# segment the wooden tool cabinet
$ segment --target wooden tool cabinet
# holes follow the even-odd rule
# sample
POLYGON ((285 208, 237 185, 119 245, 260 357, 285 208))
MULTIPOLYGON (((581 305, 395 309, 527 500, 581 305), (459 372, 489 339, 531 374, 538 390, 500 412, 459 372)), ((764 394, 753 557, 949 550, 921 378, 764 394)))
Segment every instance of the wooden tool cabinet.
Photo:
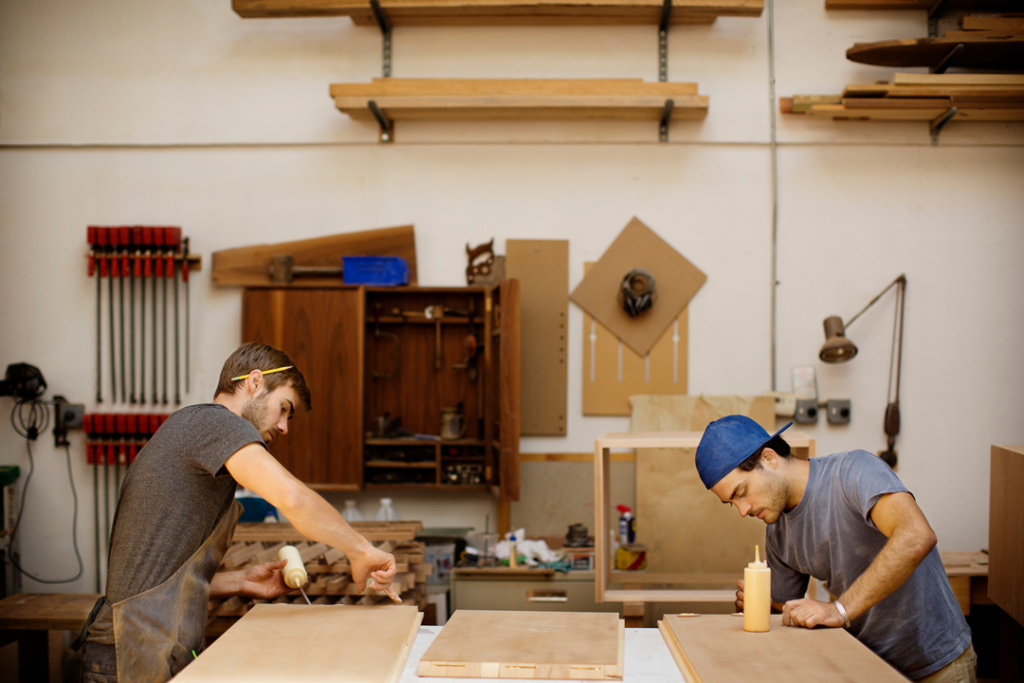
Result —
POLYGON ((313 411, 293 418, 287 438, 273 441, 269 450, 298 478, 319 490, 379 489, 452 492, 492 490, 503 500, 519 499, 519 281, 504 279, 499 287, 317 287, 247 288, 243 295, 243 341, 262 341, 283 350, 302 371, 312 394, 313 411), (401 417, 401 426, 418 435, 440 435, 442 408, 460 408, 468 424, 464 438, 447 440, 421 438, 375 439, 374 421, 379 416, 401 417), (469 368, 452 368, 467 362, 466 340, 472 328, 479 346, 469 365, 477 371, 471 380, 469 368), (451 483, 450 472, 467 469, 480 471, 480 483, 451 483), (423 316, 428 305, 446 311, 440 318, 423 316))

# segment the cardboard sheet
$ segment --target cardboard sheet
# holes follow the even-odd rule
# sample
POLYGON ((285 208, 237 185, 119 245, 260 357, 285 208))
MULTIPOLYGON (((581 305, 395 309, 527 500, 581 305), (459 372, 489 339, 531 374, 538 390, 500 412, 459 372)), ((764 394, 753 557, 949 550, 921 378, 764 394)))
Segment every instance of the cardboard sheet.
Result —
POLYGON ((605 680, 622 678, 624 623, 615 613, 482 611, 460 610, 454 614, 420 660, 418 675, 433 677, 605 680))
POLYGON ((567 400, 567 328, 569 285, 568 267, 569 243, 565 240, 510 240, 506 242, 506 276, 520 281, 521 373, 520 435, 566 436, 567 400))
MULTIPOLYGON (((753 558, 755 544, 764 547, 765 525, 760 519, 740 518, 734 507, 722 505, 718 498, 705 489, 694 466, 695 449, 638 449, 636 465, 636 501, 637 541, 648 546, 648 571, 675 573, 735 573, 737 579, 742 578, 742 569, 753 558)), ((702 431, 712 421, 729 414, 746 414, 773 433, 775 421, 773 398, 765 396, 634 396, 631 400, 633 408, 631 432, 702 431)))
POLYGON ((394 683, 400 676, 423 615, 415 607, 395 605, 366 606, 259 604, 251 610, 173 680, 183 683, 219 682, 269 683, 315 681, 319 683, 334 681, 349 683, 394 683))
POLYGON ((706 280, 706 275, 638 219, 633 218, 571 295, 571 299, 640 356, 646 355, 689 302, 706 280), (623 278, 632 270, 638 268, 647 270, 654 277, 657 299, 652 308, 631 319, 618 302, 618 294, 623 278))
POLYGON ((843 629, 834 628, 812 629, 785 627, 781 625, 781 615, 771 615, 771 630, 764 633, 748 633, 743 630, 743 618, 726 615, 706 615, 695 617, 667 616, 658 626, 687 683, 733 683, 750 679, 759 683, 795 683, 809 681, 820 683, 906 683, 906 678, 843 629))

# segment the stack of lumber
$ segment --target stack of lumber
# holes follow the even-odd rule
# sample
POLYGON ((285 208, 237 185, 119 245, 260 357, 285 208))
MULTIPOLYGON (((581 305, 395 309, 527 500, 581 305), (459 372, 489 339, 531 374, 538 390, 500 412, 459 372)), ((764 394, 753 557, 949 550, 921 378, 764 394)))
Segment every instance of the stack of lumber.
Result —
POLYGON ((847 86, 842 95, 797 95, 779 100, 781 112, 841 120, 878 120, 933 121, 943 116, 953 107, 958 108, 953 121, 1024 121, 1024 75, 1005 74, 915 74, 897 73, 889 83, 847 86))
POLYGON ((330 93, 339 110, 357 120, 374 120, 368 104, 371 99, 393 120, 498 119, 607 119, 660 120, 668 98, 674 101, 672 116, 677 119, 702 119, 707 115, 708 97, 697 94, 697 83, 644 82, 640 79, 590 79, 568 80, 540 79, 412 79, 376 78, 370 83, 339 83, 330 85, 330 93))
POLYGON ((849 60, 860 63, 892 67, 908 67, 912 66, 935 67, 948 57, 954 49, 958 50, 947 65, 961 68, 999 70, 1024 70, 1024 15, 1002 15, 998 16, 966 15, 961 18, 960 29, 945 32, 942 37, 930 38, 889 40, 869 43, 857 43, 847 51, 846 55, 849 60))
MULTIPOLYGON (((659 24, 664 0, 381 0, 380 4, 393 26, 509 25, 532 25, 659 24)), ((348 16, 358 25, 377 25, 369 0, 233 0, 233 10, 243 18, 313 17, 348 16)), ((673 0, 670 21, 677 24, 710 24, 719 16, 758 17, 762 12, 765 0, 673 0)))
MULTIPOLYGON (((303 560, 310 581, 304 588, 313 604, 369 605, 392 602, 383 592, 367 589, 360 593, 352 580, 349 562, 340 550, 307 539, 287 523, 239 523, 218 571, 232 571, 275 560, 279 549, 287 545, 296 546, 303 560)), ((350 525, 379 548, 394 555, 396 562, 396 576, 392 585, 401 596, 404 604, 418 606, 421 611, 426 607, 426 577, 432 573, 434 567, 424 562, 425 544, 414 541, 416 532, 422 529, 421 522, 355 522, 350 525)), ((233 597, 223 600, 211 600, 208 606, 207 636, 220 634, 254 605, 266 601, 233 597)), ((299 591, 276 598, 273 603, 306 604, 299 591)))

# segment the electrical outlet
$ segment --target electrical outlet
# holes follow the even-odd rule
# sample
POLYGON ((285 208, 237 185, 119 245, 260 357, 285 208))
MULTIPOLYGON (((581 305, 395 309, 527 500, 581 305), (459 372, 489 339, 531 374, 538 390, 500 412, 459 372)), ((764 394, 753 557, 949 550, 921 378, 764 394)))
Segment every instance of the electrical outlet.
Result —
POLYGON ((774 397, 774 410, 776 415, 782 417, 793 417, 796 410, 796 398, 795 394, 782 392, 766 392, 766 395, 774 397))
POLYGON ((830 424, 849 424, 851 416, 851 401, 848 399, 829 399, 826 404, 827 414, 827 419, 830 424))
POLYGON ((818 406, 816 400, 808 399, 798 399, 796 402, 796 408, 794 416, 794 422, 801 424, 810 424, 817 423, 818 419, 818 406))

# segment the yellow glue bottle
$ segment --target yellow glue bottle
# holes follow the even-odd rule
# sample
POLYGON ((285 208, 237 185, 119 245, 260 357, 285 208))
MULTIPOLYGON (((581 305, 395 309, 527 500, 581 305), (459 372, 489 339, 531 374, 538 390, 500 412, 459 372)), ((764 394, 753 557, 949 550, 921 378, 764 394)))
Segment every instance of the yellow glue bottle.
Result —
POLYGON ((743 627, 746 632, 766 632, 770 630, 771 599, 771 571, 767 566, 766 561, 760 561, 759 547, 755 545, 755 561, 749 564, 744 570, 744 598, 743 627))
POLYGON ((282 572, 285 584, 291 588, 299 588, 306 584, 308 577, 298 549, 291 545, 287 545, 279 550, 278 555, 278 560, 285 560, 288 562, 282 570, 282 572))

